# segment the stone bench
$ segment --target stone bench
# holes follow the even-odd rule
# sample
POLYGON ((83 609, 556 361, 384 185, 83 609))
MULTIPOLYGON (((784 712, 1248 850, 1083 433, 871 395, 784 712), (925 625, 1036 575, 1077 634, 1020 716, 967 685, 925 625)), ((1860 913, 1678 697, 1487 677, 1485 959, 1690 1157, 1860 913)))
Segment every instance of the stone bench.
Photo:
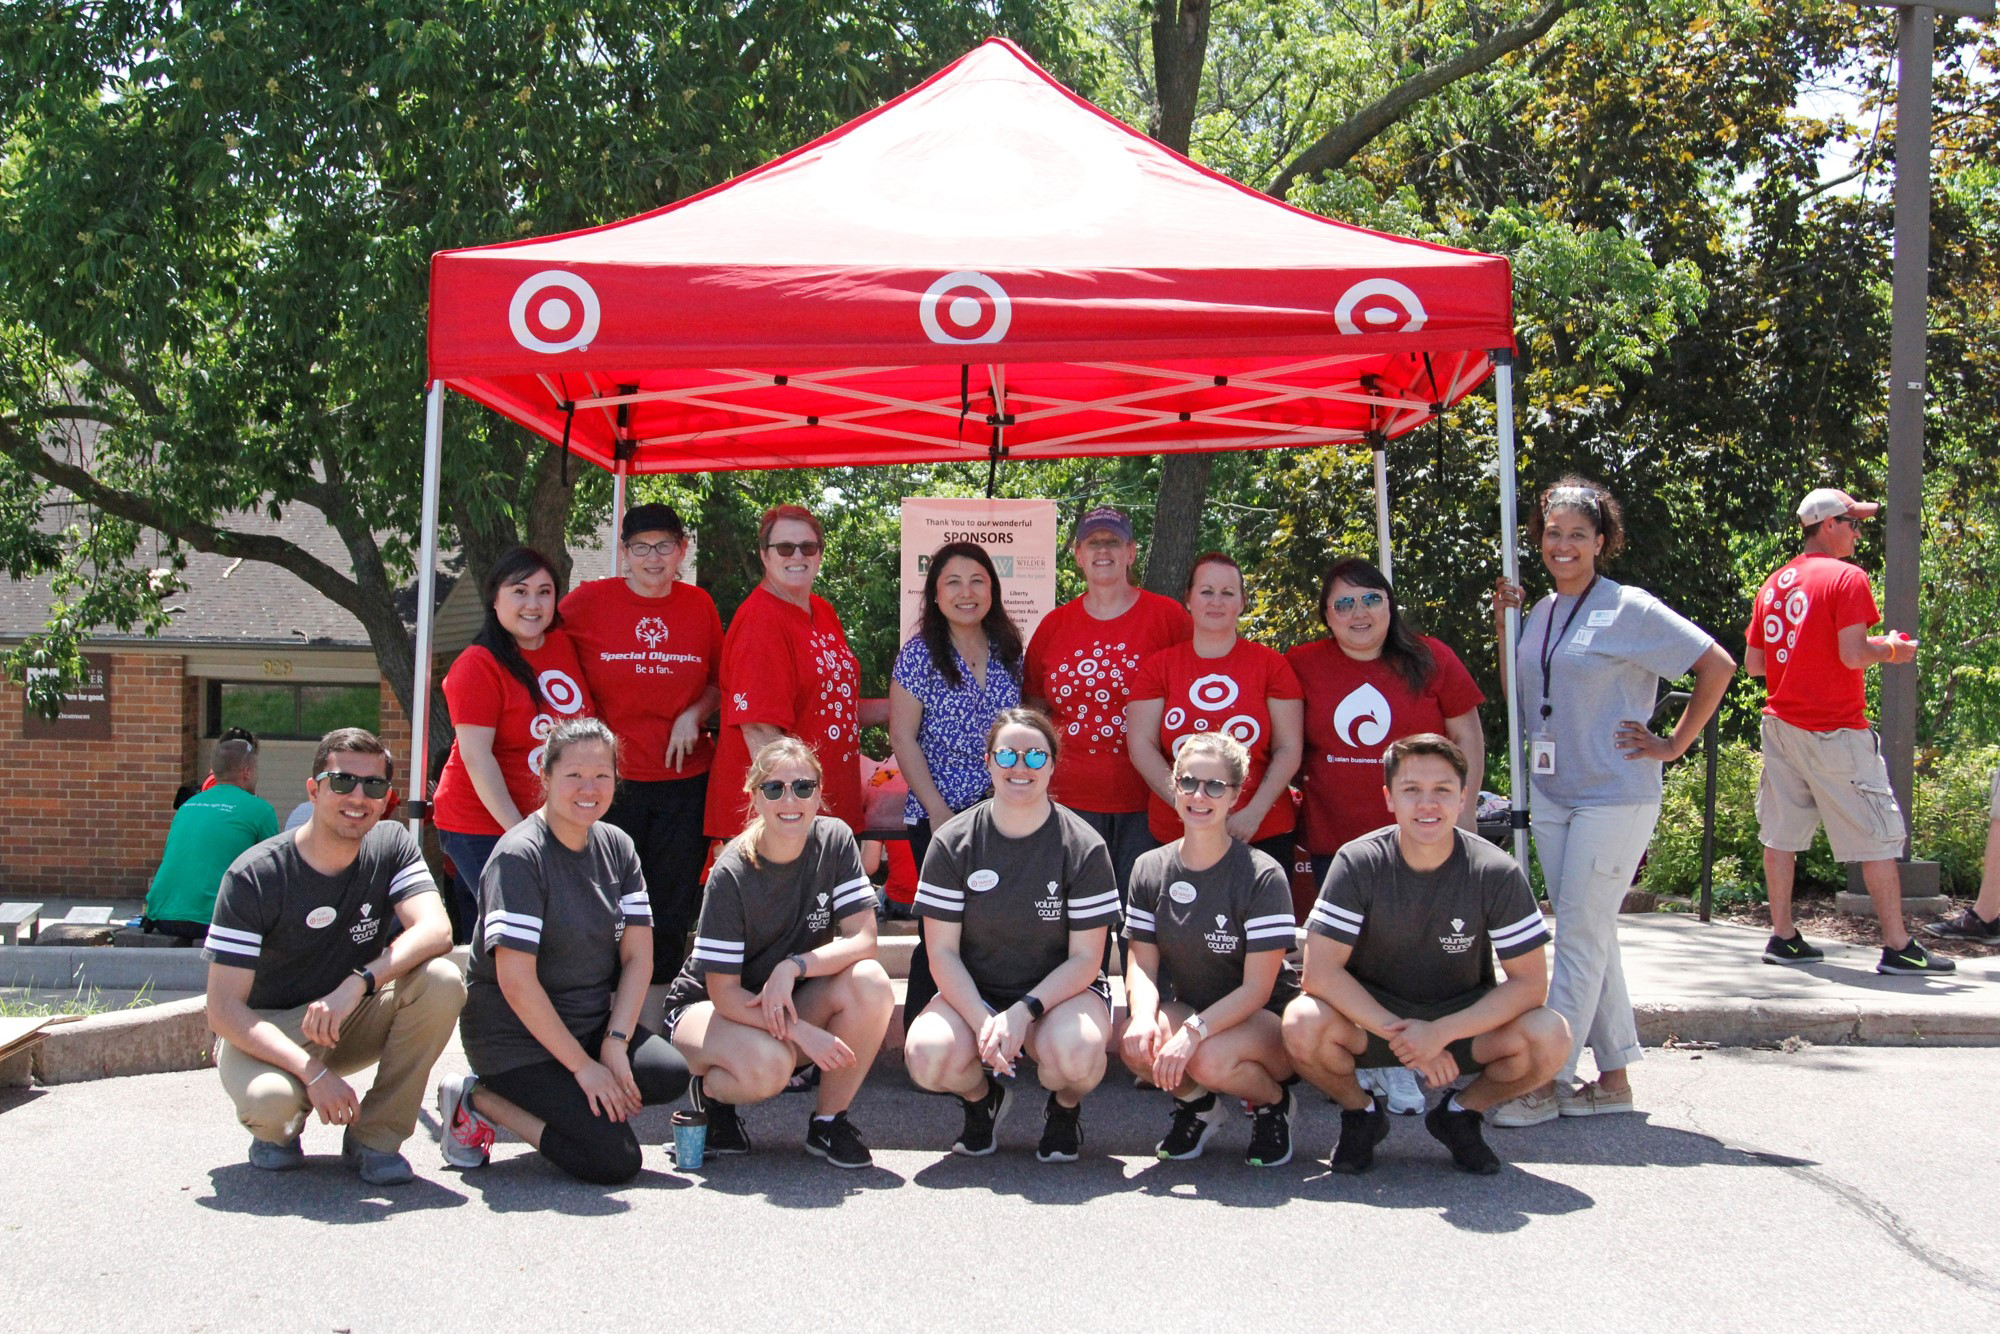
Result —
POLYGON ((22 943, 24 935, 27 941, 32 942, 36 939, 42 903, 10 902, 0 905, 0 934, 4 934, 6 944, 15 945, 22 943))

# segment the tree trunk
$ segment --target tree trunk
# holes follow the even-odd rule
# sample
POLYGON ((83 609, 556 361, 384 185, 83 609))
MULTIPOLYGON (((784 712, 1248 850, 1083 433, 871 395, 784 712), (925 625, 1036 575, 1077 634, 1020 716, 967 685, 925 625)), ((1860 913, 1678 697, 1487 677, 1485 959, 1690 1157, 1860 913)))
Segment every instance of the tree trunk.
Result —
POLYGON ((1157 493, 1151 546, 1147 557, 1145 585, 1149 590, 1180 601, 1184 598, 1193 560, 1201 549, 1201 524, 1213 456, 1207 453, 1180 453, 1163 457, 1157 493))

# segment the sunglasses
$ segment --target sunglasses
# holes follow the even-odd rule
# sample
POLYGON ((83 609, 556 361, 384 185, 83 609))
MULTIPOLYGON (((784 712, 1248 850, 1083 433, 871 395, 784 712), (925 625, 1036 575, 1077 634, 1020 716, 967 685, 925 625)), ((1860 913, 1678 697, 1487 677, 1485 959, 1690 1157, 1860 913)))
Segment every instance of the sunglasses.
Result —
MULTIPOLYGON (((1336 615, 1349 615, 1356 609, 1357 597, 1353 595, 1344 595, 1333 600, 1332 609, 1336 615)), ((1385 595, 1378 591, 1368 591, 1359 595, 1358 602, 1361 607, 1372 610, 1381 607, 1385 600, 1385 595)))
POLYGON ((1175 783, 1177 790, 1184 795, 1194 795, 1198 792, 1210 798, 1219 798, 1234 789, 1236 785, 1220 779, 1198 779, 1190 775, 1183 775, 1176 778, 1175 783))
POLYGON ((819 556, 824 549, 823 543, 816 541, 804 542, 776 542, 767 544, 766 550, 774 551, 782 557, 788 558, 801 555, 809 558, 819 556))
MULTIPOLYGON (((789 784, 790 793, 795 797, 802 800, 812 797, 820 785, 820 779, 796 779, 789 784)), ((766 799, 772 801, 780 800, 785 794, 788 786, 783 780, 769 780, 757 785, 756 790, 766 799)))
POLYGON ((1830 523, 1843 524, 1851 528, 1859 530, 1860 519, 1850 515, 1836 515, 1826 521, 1830 523))
POLYGON ((364 777, 330 770, 314 775, 315 781, 325 784, 337 795, 353 794, 358 784, 365 798, 372 800, 386 799, 391 787, 391 779, 380 776, 364 777))
POLYGON ((997 767, 1004 769, 1013 769, 1018 761, 1023 764, 1030 770, 1039 770, 1045 767, 1051 758, 1048 751, 1038 748, 1019 750, 1009 747, 1000 747, 992 751, 992 758, 997 767))
POLYGON ((635 558, 670 555, 680 547, 680 542, 671 539, 657 542, 626 542, 626 550, 635 558))

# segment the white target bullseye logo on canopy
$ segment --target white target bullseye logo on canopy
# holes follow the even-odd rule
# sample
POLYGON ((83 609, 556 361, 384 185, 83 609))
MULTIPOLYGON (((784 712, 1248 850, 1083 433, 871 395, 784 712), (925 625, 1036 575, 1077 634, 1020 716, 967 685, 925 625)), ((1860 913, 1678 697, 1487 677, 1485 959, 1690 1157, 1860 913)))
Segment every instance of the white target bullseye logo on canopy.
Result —
POLYGON ((1230 707, 1237 701, 1241 687, 1230 677, 1220 673, 1202 676, 1192 683, 1189 689, 1190 704, 1205 711, 1219 711, 1230 707))
POLYGON ((1338 327, 1344 334, 1360 334, 1366 332, 1417 332, 1425 326, 1429 316, 1416 293, 1402 282, 1388 278, 1373 278, 1356 284, 1345 292, 1336 304, 1334 313, 1338 327), (1400 320, 1400 328, 1389 328, 1400 320))
POLYGON ((587 348, 597 335, 600 322, 600 304, 594 289, 580 276, 560 270, 546 270, 530 276, 517 288, 509 305, 509 327, 517 342, 528 350, 551 354, 587 348))
POLYGON ((1012 300, 1000 284, 982 272, 963 270, 946 274, 933 282, 920 300, 919 317, 926 336, 936 344, 988 344, 1001 342, 1011 325, 1012 300))
POLYGON ((1261 737, 1262 731, 1261 726, 1257 720, 1249 715, 1237 714, 1224 721, 1218 730, 1232 737, 1247 748, 1254 747, 1261 737))
POLYGON ((537 680, 544 699, 556 711, 562 713, 573 713, 582 705, 583 695, 577 683, 567 674, 559 670, 551 669, 540 674, 537 680))

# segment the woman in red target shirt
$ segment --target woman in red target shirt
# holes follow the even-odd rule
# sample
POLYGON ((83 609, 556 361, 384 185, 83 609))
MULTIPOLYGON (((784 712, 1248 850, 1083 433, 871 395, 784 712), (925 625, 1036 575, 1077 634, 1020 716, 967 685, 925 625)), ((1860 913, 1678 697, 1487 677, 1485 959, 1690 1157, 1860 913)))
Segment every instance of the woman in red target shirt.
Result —
POLYGON ((747 825, 751 813, 744 781, 753 754, 780 735, 795 735, 812 747, 824 770, 822 813, 844 821, 858 837, 865 828, 858 746, 859 727, 887 723, 887 700, 861 701, 859 665, 848 645, 840 618, 830 604, 811 591, 824 557, 824 532, 816 517, 799 505, 780 505, 763 514, 757 539, 765 577, 736 611, 724 640, 721 675, 722 728, 710 774, 704 825, 709 838, 732 839, 747 825))
POLYGON ((1150 654, 1140 664, 1125 714, 1132 763, 1150 787, 1149 826, 1152 837, 1162 845, 1182 837, 1182 823, 1173 806, 1172 758, 1186 738, 1210 732, 1230 735, 1247 749, 1250 764, 1235 807, 1227 816, 1226 832, 1268 854, 1288 871, 1294 860, 1291 835, 1295 818, 1288 787, 1303 754, 1303 706, 1298 678, 1276 650, 1240 637, 1238 629, 1246 598, 1240 567, 1226 553, 1208 552, 1198 558, 1188 581, 1187 606, 1193 618, 1193 639, 1150 654))
POLYGON ((456 943, 467 943, 478 914, 480 876, 498 838, 542 804, 542 744, 557 722, 593 712, 576 649, 560 625, 557 582, 549 559, 529 547, 515 547, 494 562, 481 588, 485 614, 481 629, 448 672, 442 685, 456 737, 434 797, 432 816, 441 847, 456 871, 449 907, 456 943))

